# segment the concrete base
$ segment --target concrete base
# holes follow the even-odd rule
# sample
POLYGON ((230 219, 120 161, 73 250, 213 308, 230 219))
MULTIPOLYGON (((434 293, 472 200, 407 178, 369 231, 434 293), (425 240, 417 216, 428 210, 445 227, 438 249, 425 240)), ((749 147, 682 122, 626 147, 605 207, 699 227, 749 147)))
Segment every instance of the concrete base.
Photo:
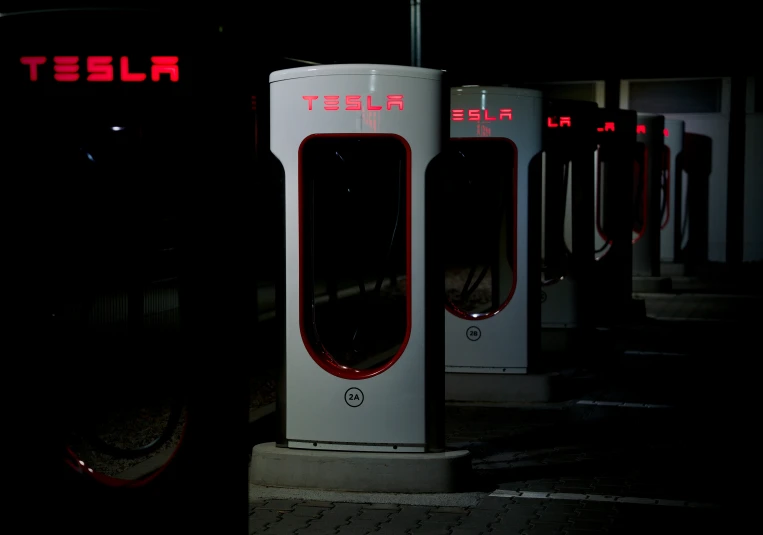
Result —
POLYGON ((445 396, 446 402, 470 402, 493 403, 530 402, 548 402, 551 398, 551 383, 553 374, 495 374, 473 373, 453 373, 447 372, 445 376, 445 396))
POLYGON ((632 293, 659 293, 670 292, 672 289, 672 280, 668 277, 648 277, 634 276, 632 279, 632 293))
POLYGON ((250 484, 271 487, 314 489, 334 491, 401 493, 440 493, 459 492, 468 484, 471 467, 471 453, 465 450, 449 451, 441 453, 406 453, 340 452, 278 448, 273 441, 256 445, 253 449, 250 467, 250 484))

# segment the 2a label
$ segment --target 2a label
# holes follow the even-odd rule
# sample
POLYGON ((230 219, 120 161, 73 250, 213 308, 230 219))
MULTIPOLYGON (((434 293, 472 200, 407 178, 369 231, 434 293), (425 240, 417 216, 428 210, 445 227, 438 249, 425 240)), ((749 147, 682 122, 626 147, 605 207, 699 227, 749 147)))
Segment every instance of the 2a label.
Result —
POLYGON ((364 396, 361 390, 355 387, 348 389, 345 393, 345 402, 351 407, 357 407, 361 405, 364 400, 364 396))

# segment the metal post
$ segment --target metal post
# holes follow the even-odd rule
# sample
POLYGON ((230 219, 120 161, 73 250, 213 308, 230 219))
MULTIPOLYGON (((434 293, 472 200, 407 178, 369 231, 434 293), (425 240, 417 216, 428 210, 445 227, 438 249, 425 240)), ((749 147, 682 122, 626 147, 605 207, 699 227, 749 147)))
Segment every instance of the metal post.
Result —
POLYGON ((411 14, 411 66, 417 67, 421 67, 421 0, 410 0, 411 14))

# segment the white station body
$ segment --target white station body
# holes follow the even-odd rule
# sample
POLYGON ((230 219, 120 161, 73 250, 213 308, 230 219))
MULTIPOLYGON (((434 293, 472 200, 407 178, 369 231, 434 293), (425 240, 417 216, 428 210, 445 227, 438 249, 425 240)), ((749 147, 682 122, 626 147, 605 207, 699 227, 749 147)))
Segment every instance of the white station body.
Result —
MULTIPOLYGON (((317 66, 276 71, 270 74, 271 116, 271 151, 283 167, 285 214, 285 437, 287 447, 344 451, 426 452, 426 383, 425 356, 426 346, 424 292, 424 188, 427 165, 442 151, 442 71, 400 66, 354 64, 317 66), (312 141, 385 139, 380 152, 366 154, 368 165, 360 168, 359 181, 373 174, 389 152, 404 151, 399 171, 406 185, 407 223, 398 230, 405 235, 407 266, 401 284, 406 285, 406 331, 398 350, 377 366, 360 370, 334 362, 320 341, 312 342, 307 334, 311 303, 303 295, 306 282, 301 273, 307 260, 301 242, 308 239, 302 203, 310 200, 304 190, 308 175, 329 181, 332 170, 308 170, 309 162, 302 157, 312 141)), ((373 209, 373 204, 357 207, 359 214, 373 209)), ((349 226, 357 226, 348 214, 345 220, 349 226)), ((353 250, 351 244, 341 246, 344 251, 353 250)), ((312 289, 313 309, 317 290, 312 289)), ((440 378, 445 377, 440 359, 440 378)))
POLYGON ((662 262, 674 262, 676 257, 677 243, 677 238, 683 237, 683 215, 687 213, 686 206, 686 188, 677 188, 677 183, 684 180, 683 173, 677 164, 680 155, 683 149, 684 121, 665 118, 664 139, 665 153, 663 175, 666 182, 661 198, 661 206, 665 206, 662 217, 660 240, 660 256, 662 262), (681 192, 681 198, 677 195, 681 192))
POLYGON ((634 226, 632 232, 633 254, 632 275, 639 277, 660 277, 660 226, 661 222, 660 197, 664 143, 663 139, 664 116, 655 114, 637 113, 637 152, 634 173, 634 226))
MULTIPOLYGON (((451 89, 451 109, 450 132, 451 140, 458 138, 504 138, 509 141, 505 149, 507 165, 514 164, 513 206, 514 228, 503 228, 501 232, 515 232, 515 239, 511 240, 516 250, 515 254, 502 255, 502 259, 514 257, 513 266, 505 261, 501 262, 499 287, 500 303, 498 307, 479 314, 456 314, 446 306, 445 313, 445 359, 447 372, 474 373, 527 373, 530 333, 540 327, 528 318, 528 299, 537 297, 537 274, 528 274, 529 229, 528 218, 530 161, 542 151, 542 95, 541 91, 503 87, 465 86, 451 89), (515 147, 515 158, 509 153, 515 147)), ((480 220, 461 222, 476 233, 488 232, 480 220)), ((458 210, 447 205, 446 210, 451 217, 458 217, 458 210)), ((508 179, 513 178, 509 169, 508 179)))

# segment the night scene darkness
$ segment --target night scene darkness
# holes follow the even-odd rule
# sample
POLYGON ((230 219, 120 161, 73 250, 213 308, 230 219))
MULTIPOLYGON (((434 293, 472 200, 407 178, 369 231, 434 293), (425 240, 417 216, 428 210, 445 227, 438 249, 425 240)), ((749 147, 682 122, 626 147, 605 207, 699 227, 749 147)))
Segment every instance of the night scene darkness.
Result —
POLYGON ((5 439, 11 518, 31 532, 124 533, 241 533, 271 535, 536 535, 736 533, 745 511, 747 474, 755 470, 752 448, 756 331, 763 317, 763 79, 751 13, 724 6, 673 10, 651 5, 604 6, 392 0, 386 2, 145 4, 8 3, 0 9, 0 155, 4 225, 5 439))

